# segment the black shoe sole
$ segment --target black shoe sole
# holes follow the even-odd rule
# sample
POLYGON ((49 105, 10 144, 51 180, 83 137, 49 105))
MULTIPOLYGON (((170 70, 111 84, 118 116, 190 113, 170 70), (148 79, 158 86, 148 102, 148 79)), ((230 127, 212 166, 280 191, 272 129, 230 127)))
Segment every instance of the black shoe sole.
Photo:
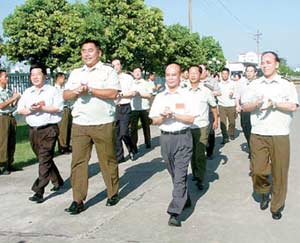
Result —
POLYGON ((280 220, 282 218, 282 214, 279 212, 275 213, 272 213, 272 218, 275 220, 280 220))
POLYGON ((119 201, 121 199, 117 196, 113 196, 111 199, 107 199, 106 206, 108 206, 108 207, 116 205, 119 201))
POLYGON ((66 208, 64 211, 69 213, 71 215, 75 215, 79 214, 84 211, 84 207, 82 208, 81 206, 80 208, 77 208, 77 210, 72 211, 74 210, 69 210, 69 208, 66 208))
POLYGON ((44 199, 43 198, 39 199, 38 199, 34 197, 29 197, 28 199, 33 202, 35 202, 39 204, 39 203, 43 203, 44 201, 44 199))

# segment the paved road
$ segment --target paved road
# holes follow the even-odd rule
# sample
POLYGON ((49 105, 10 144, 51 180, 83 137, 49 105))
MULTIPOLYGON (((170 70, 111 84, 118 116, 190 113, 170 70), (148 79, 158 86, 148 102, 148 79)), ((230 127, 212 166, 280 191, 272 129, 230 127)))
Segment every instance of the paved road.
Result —
POLYGON ((224 147, 220 147, 221 138, 218 130, 216 157, 208 163, 208 168, 204 192, 199 192, 189 174, 189 188, 193 205, 182 214, 183 224, 181 229, 167 226, 168 217, 166 210, 171 197, 171 181, 160 156, 159 139, 159 130, 155 127, 151 128, 153 139, 153 146, 152 150, 146 150, 142 144, 140 148, 140 157, 134 162, 128 161, 120 165, 120 195, 122 199, 116 206, 109 208, 105 206, 106 198, 105 188, 94 151, 89 166, 90 177, 88 197, 86 202, 87 210, 79 215, 71 216, 64 212, 64 208, 68 207, 72 199, 72 193, 69 180, 71 155, 57 156, 55 160, 66 182, 63 190, 56 193, 50 193, 51 185, 47 187, 45 195, 47 200, 41 204, 32 203, 27 198, 32 195, 30 187, 37 174, 37 164, 29 166, 8 176, 0 176, 0 199, 1 203, 0 224, 0 242, 26 243, 57 242, 113 242, 143 243, 148 242, 203 242, 207 243, 264 242, 291 243, 300 241, 300 202, 299 177, 300 173, 299 150, 300 110, 295 115, 295 119, 292 125, 291 141, 292 146, 288 196, 283 217, 280 221, 273 221, 269 210, 261 211, 258 204, 252 195, 252 185, 248 172, 249 162, 244 151, 245 140, 240 130, 235 131, 238 137, 224 147))

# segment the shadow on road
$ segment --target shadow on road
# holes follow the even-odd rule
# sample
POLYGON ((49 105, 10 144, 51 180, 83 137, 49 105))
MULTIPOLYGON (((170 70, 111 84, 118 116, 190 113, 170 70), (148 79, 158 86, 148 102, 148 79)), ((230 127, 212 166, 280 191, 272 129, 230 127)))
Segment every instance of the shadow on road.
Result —
POLYGON ((192 175, 191 173, 188 177, 188 187, 190 197, 192 202, 192 206, 184 210, 182 214, 181 215, 181 219, 182 221, 186 221, 193 213, 196 206, 196 205, 202 196, 206 194, 209 190, 210 186, 210 184, 216 182, 214 181, 219 180, 219 175, 216 171, 220 164, 224 165, 228 162, 228 157, 220 152, 222 138, 220 137, 216 137, 214 153, 213 159, 211 160, 207 160, 206 172, 205 176, 204 185, 204 190, 200 191, 196 185, 196 181, 192 181, 192 175))
MULTIPOLYGON (((140 163, 132 166, 126 169, 123 176, 120 178, 119 185, 120 188, 119 195, 121 199, 127 196, 139 187, 143 185, 143 183, 150 179, 153 175, 164 170, 165 166, 161 158, 156 158, 148 162, 140 163)), ((91 207, 105 199, 107 196, 106 190, 104 190, 86 202, 86 208, 91 207)))

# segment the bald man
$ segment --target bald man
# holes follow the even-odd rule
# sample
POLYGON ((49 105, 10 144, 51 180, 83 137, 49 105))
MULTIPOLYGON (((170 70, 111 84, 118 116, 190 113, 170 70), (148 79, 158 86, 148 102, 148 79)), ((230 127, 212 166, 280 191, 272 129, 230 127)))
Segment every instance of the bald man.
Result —
POLYGON ((153 121, 153 125, 159 125, 161 132, 160 142, 161 146, 161 153, 173 182, 173 187, 172 200, 169 205, 167 212, 170 216, 168 223, 171 226, 181 226, 181 222, 179 217, 185 207, 190 206, 191 202, 188 195, 187 186, 187 177, 188 167, 191 161, 192 153, 192 137, 190 129, 191 124, 194 122, 194 117, 192 114, 192 103, 186 90, 180 88, 180 66, 176 64, 171 64, 167 66, 165 73, 166 85, 166 90, 155 97, 149 116, 153 121))

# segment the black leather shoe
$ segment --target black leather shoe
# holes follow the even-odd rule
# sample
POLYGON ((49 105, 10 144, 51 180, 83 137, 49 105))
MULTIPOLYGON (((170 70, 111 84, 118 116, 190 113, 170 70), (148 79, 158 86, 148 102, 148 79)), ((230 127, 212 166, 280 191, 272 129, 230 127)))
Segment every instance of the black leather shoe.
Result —
POLYGON ((181 220, 180 222, 179 218, 177 214, 172 214, 169 219, 168 224, 170 226, 181 227, 181 220))
POLYGON ((276 211, 278 212, 272 212, 272 217, 274 220, 278 220, 281 219, 282 215, 280 211, 276 211))
POLYGON ((151 148, 151 144, 146 144, 146 148, 149 149, 151 148))
POLYGON ((270 199, 269 198, 269 194, 267 193, 263 194, 262 195, 262 196, 260 204, 260 209, 263 210, 267 209, 269 204, 270 199))
POLYGON ((112 206, 116 205, 119 201, 119 199, 118 195, 115 195, 113 196, 109 199, 107 199, 106 206, 112 206))
POLYGON ((29 200, 37 203, 42 203, 44 201, 43 196, 43 195, 37 193, 36 192, 33 196, 28 198, 29 200))
POLYGON ((84 206, 83 202, 79 203, 78 203, 75 201, 73 201, 69 208, 66 208, 65 211, 70 213, 71 215, 75 215, 81 213, 83 210, 84 212, 84 206))

